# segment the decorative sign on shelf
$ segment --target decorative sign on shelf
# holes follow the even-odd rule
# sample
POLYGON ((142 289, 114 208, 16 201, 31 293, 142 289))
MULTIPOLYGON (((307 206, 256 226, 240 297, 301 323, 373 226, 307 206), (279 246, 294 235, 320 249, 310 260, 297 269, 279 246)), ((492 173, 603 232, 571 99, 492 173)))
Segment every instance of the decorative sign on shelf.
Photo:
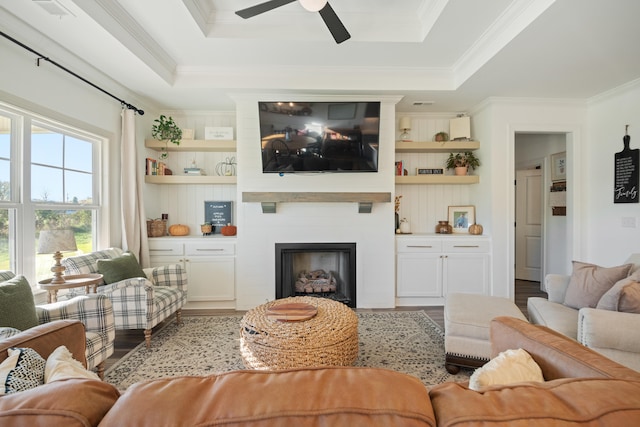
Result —
POLYGON ((640 149, 630 149, 630 137, 628 134, 628 124, 625 128, 625 136, 623 137, 624 149, 620 152, 615 153, 614 186, 614 203, 639 203, 639 198, 638 192, 639 188, 639 173, 638 169, 640 164, 640 149))
POLYGON ((220 233, 220 228, 229 224, 233 224, 232 217, 232 201, 204 201, 205 209, 205 223, 209 223, 215 227, 215 232, 220 233))
POLYGON ((233 127, 205 127, 205 140, 233 140, 233 127))

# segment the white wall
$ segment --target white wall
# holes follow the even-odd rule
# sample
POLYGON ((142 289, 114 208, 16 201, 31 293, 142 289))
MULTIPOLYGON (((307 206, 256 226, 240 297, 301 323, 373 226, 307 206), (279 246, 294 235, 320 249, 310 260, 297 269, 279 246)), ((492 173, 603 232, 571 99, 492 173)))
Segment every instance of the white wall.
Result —
POLYGON ((584 153, 584 172, 583 177, 585 190, 583 208, 585 213, 584 236, 583 241, 584 249, 582 260, 606 266, 620 264, 632 253, 640 253, 640 207, 639 203, 621 204, 613 204, 614 172, 614 154, 622 150, 625 125, 629 125, 630 145, 632 149, 640 148, 640 79, 594 99, 589 103, 587 132, 590 142, 584 153), (636 228, 623 228, 620 220, 624 217, 635 218, 636 228))
POLYGON ((582 189, 582 150, 585 143, 583 135, 585 131, 586 105, 580 102, 519 99, 489 99, 471 114, 476 138, 483 142, 478 153, 489 172, 486 177, 484 173, 471 198, 477 209, 490 214, 483 225, 493 237, 492 278, 493 294, 513 298, 514 294, 514 232, 515 210, 513 184, 515 177, 515 132, 554 132, 572 134, 567 142, 568 180, 577 183, 568 190, 567 238, 571 243, 567 249, 567 259, 580 255, 582 238, 581 219, 586 213, 581 209, 580 196, 582 189))
MULTIPOLYGON (((238 202, 238 216, 236 297, 236 309, 247 309, 275 298, 275 243, 316 242, 356 242, 356 282, 357 306, 364 308, 386 308, 395 306, 395 252, 393 203, 375 203, 372 212, 360 214, 356 203, 279 203, 275 214, 262 213, 261 204, 238 202)), ((238 188, 239 200, 242 192, 252 191, 265 192, 388 192, 393 195, 394 177, 395 125, 395 104, 399 98, 325 97, 319 96, 295 97, 289 101, 381 101, 379 173, 303 174, 263 174, 262 170, 258 116, 258 101, 279 101, 258 95, 236 97, 237 107, 237 152, 239 164, 238 188)))

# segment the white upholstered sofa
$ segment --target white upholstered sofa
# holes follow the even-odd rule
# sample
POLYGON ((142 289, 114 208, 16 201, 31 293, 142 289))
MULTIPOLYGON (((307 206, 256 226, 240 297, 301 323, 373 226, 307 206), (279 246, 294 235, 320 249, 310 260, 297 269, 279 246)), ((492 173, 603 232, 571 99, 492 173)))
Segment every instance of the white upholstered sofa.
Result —
MULTIPOLYGON (((570 275, 548 274, 545 279, 545 283, 548 299, 537 297, 529 298, 527 306, 530 321, 535 324, 544 325, 572 338, 615 361, 640 372, 640 314, 597 308, 602 306, 601 302, 594 307, 585 307, 577 309, 565 304, 567 291, 571 279, 570 275)), ((634 254, 624 264, 633 264, 627 279, 634 281, 640 281, 640 254, 634 254)))

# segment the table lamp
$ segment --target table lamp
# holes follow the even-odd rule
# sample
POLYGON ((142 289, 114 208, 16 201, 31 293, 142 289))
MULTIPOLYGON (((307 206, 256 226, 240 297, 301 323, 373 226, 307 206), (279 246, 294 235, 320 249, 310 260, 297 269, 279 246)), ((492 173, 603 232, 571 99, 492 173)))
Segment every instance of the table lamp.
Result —
POLYGON ((76 251, 77 249, 76 243, 73 231, 69 229, 59 230, 44 230, 40 232, 37 251, 38 254, 52 254, 55 261, 54 265, 51 269, 54 275, 50 283, 53 284, 59 284, 66 283, 63 274, 65 267, 61 263, 62 256, 61 252, 76 251))
POLYGON ((399 127, 402 132, 400 136, 400 140, 403 141, 411 141, 411 137, 409 132, 411 129, 411 118, 409 117, 402 117, 399 123, 399 127))

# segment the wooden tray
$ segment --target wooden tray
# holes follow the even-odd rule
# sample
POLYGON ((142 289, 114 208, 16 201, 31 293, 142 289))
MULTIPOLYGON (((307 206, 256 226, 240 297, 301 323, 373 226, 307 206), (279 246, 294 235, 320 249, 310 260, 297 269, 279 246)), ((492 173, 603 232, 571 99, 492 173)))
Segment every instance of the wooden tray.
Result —
POLYGON ((294 321, 304 321, 313 318, 317 313, 317 308, 311 304, 303 303, 287 303, 277 305, 267 308, 266 313, 267 318, 273 320, 289 322, 294 321))

